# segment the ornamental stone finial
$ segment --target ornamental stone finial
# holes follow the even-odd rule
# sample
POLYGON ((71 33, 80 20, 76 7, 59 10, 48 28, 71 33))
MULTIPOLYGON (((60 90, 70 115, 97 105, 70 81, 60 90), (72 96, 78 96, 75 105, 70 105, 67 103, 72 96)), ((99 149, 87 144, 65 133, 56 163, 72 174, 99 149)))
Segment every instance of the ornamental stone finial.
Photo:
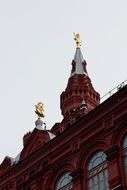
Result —
POLYGON ((74 39, 76 42, 77 49, 78 48, 82 47, 81 46, 81 44, 80 35, 77 33, 76 35, 73 31, 74 39))
POLYGON ((42 126, 44 126, 44 130, 46 130, 46 123, 43 122, 41 118, 44 118, 45 117, 44 112, 44 104, 42 102, 38 102, 36 106, 35 104, 35 113, 37 114, 38 118, 35 122, 36 128, 36 129, 43 130, 42 126))

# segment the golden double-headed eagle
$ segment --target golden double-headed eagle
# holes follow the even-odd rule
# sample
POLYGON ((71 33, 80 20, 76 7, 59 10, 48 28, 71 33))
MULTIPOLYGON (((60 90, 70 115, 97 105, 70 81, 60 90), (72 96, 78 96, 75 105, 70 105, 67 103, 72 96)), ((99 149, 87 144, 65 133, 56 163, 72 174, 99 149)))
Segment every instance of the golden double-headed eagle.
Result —
POLYGON ((35 112, 38 116, 38 118, 45 117, 44 112, 44 104, 41 102, 39 102, 39 104, 38 102, 36 106, 35 104, 35 112))
POLYGON ((81 46, 81 44, 80 35, 77 33, 76 35, 73 31, 74 39, 76 42, 77 49, 78 48, 82 47, 81 46))

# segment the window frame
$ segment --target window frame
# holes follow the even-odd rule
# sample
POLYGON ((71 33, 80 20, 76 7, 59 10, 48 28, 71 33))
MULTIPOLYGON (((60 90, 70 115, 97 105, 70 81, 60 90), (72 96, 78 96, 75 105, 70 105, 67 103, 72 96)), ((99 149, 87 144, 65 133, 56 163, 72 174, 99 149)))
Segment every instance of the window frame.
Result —
POLYGON ((122 147, 123 151, 123 163, 124 175, 126 186, 127 184, 127 134, 126 134, 123 139, 122 147))
POLYGON ((70 172, 66 171, 60 175, 59 176, 57 179, 56 185, 55 186, 55 190, 71 190, 72 188, 72 178, 70 174, 70 172), (64 185, 61 184, 65 181, 64 180, 68 179, 69 183, 68 183, 64 185), (70 189, 67 189, 68 188, 70 189))
POLYGON ((89 159, 87 167, 87 188, 88 190, 92 190, 96 188, 98 189, 96 190, 102 190, 102 186, 100 185, 106 186, 104 187, 105 189, 103 190, 109 190, 108 177, 108 170, 106 156, 104 152, 100 151, 99 151, 92 155, 93 156, 89 159), (100 161, 98 160, 101 159, 100 161))

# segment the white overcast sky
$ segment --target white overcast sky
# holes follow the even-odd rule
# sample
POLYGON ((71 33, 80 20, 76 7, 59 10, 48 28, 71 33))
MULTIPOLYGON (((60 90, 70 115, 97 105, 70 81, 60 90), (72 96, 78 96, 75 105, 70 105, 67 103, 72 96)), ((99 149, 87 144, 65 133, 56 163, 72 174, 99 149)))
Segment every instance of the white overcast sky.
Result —
POLYGON ((42 101, 45 106, 45 116, 44 120, 47 124, 49 130, 54 124, 62 119, 60 110, 59 99, 61 92, 65 89, 71 70, 71 62, 75 53, 75 43, 72 34, 73 32, 80 33, 82 44, 81 48, 84 58, 87 62, 87 70, 95 88, 102 96, 123 81, 127 79, 127 0, 42 0, 0 0, 0 163, 6 155, 14 157, 22 150, 22 138, 25 133, 33 130, 35 126, 34 122, 37 118, 34 112, 34 106, 38 101, 42 101))

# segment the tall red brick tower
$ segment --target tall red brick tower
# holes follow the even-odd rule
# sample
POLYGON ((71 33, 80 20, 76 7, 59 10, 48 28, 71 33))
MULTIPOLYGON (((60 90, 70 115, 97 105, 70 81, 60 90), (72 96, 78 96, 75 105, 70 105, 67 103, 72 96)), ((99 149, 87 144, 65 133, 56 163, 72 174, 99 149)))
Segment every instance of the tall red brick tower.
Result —
POLYGON ((63 91, 60 98, 60 102, 61 110, 64 120, 68 120, 68 118, 72 118, 73 119, 78 116, 82 113, 86 114, 87 113, 92 110, 99 104, 100 100, 100 96, 98 92, 96 92, 91 82, 91 80, 88 74, 86 67, 87 64, 83 57, 80 47, 80 41, 79 34, 77 34, 74 39, 76 40, 76 44, 77 44, 75 55, 73 60, 72 61, 72 68, 70 78, 68 79, 68 83, 66 88, 64 92, 63 91))

